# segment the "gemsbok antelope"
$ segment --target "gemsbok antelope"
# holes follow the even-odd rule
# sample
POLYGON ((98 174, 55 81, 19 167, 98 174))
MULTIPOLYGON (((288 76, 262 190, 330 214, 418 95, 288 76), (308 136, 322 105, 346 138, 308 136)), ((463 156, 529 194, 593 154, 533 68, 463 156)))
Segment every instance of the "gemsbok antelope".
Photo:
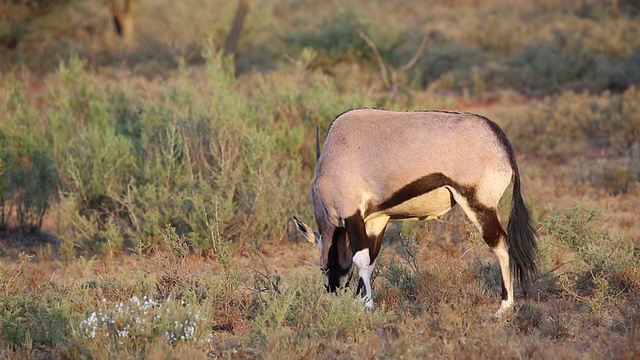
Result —
POLYGON ((358 268, 359 279, 357 291, 367 308, 373 308, 371 276, 388 221, 425 220, 438 219, 457 204, 478 229, 486 243, 498 258, 502 279, 502 300, 497 317, 514 305, 514 277, 518 277, 523 287, 539 275, 536 233, 521 195, 521 181, 513 149, 501 128, 491 120, 475 114, 449 111, 422 111, 402 112, 362 108, 348 111, 338 116, 331 125, 320 154, 318 133, 316 139, 317 164, 311 186, 311 197, 318 232, 294 217, 295 226, 305 238, 319 247, 321 267, 328 292, 347 285, 354 265, 358 268), (511 182, 513 182, 512 205, 506 233, 500 223, 497 214, 498 202, 511 182))

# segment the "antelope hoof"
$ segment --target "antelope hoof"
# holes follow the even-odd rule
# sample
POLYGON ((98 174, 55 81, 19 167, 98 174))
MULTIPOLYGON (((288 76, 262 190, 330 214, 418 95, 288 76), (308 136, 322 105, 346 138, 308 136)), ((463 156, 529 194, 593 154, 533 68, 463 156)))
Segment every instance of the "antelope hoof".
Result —
POLYGON ((374 305, 373 299, 370 297, 362 297, 361 300, 364 304, 364 307, 369 310, 374 310, 375 306, 374 305))
POLYGON ((513 308, 513 304, 514 304, 513 300, 503 300, 499 309, 495 314, 494 317, 497 318, 501 318, 504 313, 513 308))

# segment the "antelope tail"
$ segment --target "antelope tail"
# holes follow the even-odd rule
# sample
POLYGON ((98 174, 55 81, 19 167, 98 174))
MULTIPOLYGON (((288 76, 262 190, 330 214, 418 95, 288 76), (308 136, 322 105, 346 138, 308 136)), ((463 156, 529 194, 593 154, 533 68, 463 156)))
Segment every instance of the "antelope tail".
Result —
POLYGON ((521 193, 520 177, 517 165, 514 166, 514 179, 512 199, 512 207, 507 228, 507 242, 509 246, 510 266, 512 274, 519 279, 526 297, 527 286, 533 282, 540 274, 536 231, 533 226, 530 213, 523 200, 521 193))

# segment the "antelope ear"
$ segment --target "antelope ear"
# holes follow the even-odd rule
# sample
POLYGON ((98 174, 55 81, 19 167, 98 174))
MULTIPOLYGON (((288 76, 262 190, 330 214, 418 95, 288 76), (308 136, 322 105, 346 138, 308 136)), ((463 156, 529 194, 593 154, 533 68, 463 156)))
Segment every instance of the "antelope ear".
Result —
POLYGON ((318 245, 318 240, 319 242, 320 235, 309 226, 299 220, 294 216, 293 219, 295 225, 297 230, 301 233, 306 240, 315 245, 318 245))

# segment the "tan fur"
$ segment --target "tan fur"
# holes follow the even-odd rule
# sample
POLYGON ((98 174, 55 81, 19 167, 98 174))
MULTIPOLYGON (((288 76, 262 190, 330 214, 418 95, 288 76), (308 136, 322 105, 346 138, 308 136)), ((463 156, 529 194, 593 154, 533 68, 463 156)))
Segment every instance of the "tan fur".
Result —
POLYGON ((370 109, 356 109, 342 114, 333 122, 320 155, 311 187, 312 200, 319 233, 312 232, 308 226, 296 219, 296 227, 310 241, 320 246, 320 264, 328 291, 334 291, 347 283, 354 265, 358 268, 359 279, 357 292, 368 307, 372 309, 371 274, 388 221, 425 220, 437 219, 457 204, 482 234, 483 238, 498 258, 503 282, 502 304, 495 316, 500 316, 512 307, 514 302, 513 286, 515 274, 524 284, 539 274, 535 228, 531 224, 531 218, 522 198, 520 187, 520 178, 513 150, 503 131, 492 121, 474 114, 440 111, 404 112, 370 109), (497 217, 497 206, 504 192, 513 180, 512 205, 507 233, 497 217))
MULTIPOLYGON (((340 197, 339 201, 327 198, 329 203, 343 203, 347 206, 361 203, 360 199, 346 199, 342 196, 359 196, 364 192, 370 193, 374 200, 384 201, 383 197, 406 185, 410 181, 431 173, 440 172, 462 184, 475 185, 478 179, 495 176, 486 173, 486 169, 499 169, 510 179, 511 170, 507 156, 490 128, 478 116, 467 114, 432 112, 400 112, 372 109, 359 109, 345 113, 334 121, 328 134, 316 170, 314 188, 323 192, 323 185, 333 190, 324 196, 340 197)), ((335 209, 351 215, 356 208, 335 209)))
MULTIPOLYGON (((476 188, 478 201, 492 207, 496 205, 511 180, 512 172, 508 157, 492 129, 487 124, 485 119, 471 114, 430 111, 424 112, 401 112, 373 109, 359 109, 345 112, 334 121, 328 133, 312 184, 312 192, 315 214, 321 214, 318 222, 339 226, 340 220, 359 212, 365 215, 367 205, 383 202, 396 191, 411 182, 429 174, 441 173, 462 185, 476 188)), ((440 217, 452 207, 450 191, 440 188, 380 213, 369 214, 365 221, 378 217, 412 214, 417 218, 424 217, 431 219, 440 217)), ((326 247, 324 253, 320 259, 326 259, 326 247)))

